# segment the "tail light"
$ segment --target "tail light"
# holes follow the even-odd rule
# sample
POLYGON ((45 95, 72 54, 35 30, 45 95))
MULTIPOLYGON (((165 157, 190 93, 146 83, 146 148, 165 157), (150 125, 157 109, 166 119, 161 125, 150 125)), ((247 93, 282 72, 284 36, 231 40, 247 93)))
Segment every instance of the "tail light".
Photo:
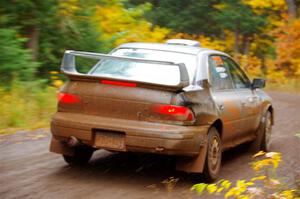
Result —
POLYGON ((76 95, 68 93, 59 93, 58 96, 58 101, 59 103, 70 104, 75 104, 80 102, 81 101, 80 97, 79 97, 76 95))
POLYGON ((106 84, 118 86, 132 87, 136 87, 137 86, 136 83, 129 82, 115 81, 105 80, 101 80, 100 83, 102 84, 106 84))
POLYGON ((193 112, 188 108, 184 106, 166 105, 155 105, 153 110, 154 110, 155 113, 160 114, 162 118, 167 120, 182 121, 192 121, 195 119, 194 116, 193 112))

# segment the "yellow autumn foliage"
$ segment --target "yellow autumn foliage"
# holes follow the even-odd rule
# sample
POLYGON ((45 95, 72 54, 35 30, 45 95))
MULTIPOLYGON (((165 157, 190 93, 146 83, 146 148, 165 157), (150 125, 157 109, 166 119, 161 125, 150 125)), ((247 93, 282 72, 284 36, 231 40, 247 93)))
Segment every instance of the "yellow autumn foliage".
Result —
POLYGON ((163 42, 170 30, 166 28, 162 28, 158 26, 155 26, 146 20, 143 16, 145 11, 151 8, 149 4, 145 4, 136 8, 132 9, 125 9, 122 3, 115 2, 102 5, 98 4, 96 7, 96 11, 93 19, 98 26, 98 30, 102 32, 103 34, 101 39, 107 40, 113 38, 114 38, 114 46, 124 43, 129 42, 163 42))
POLYGON ((299 199, 299 194, 296 189, 290 188, 294 185, 289 185, 280 179, 276 174, 276 170, 278 166, 281 161, 281 154, 277 152, 265 152, 261 151, 253 156, 254 160, 252 164, 252 168, 255 174, 256 175, 249 180, 237 180, 234 186, 232 182, 223 179, 213 184, 199 183, 192 186, 191 190, 196 192, 201 195, 205 192, 209 194, 218 196, 223 195, 224 198, 243 199, 269 198, 276 199, 299 199))
POLYGON ((278 69, 284 71, 284 72, 286 76, 295 77, 300 77, 300 22, 300 18, 296 19, 297 20, 287 22, 282 26, 275 32, 275 35, 277 39, 275 45, 276 43, 276 52, 277 56, 276 61, 275 63, 278 69))
POLYGON ((243 0, 243 3, 252 7, 254 10, 265 9, 280 10, 286 9, 286 4, 285 0, 243 0))
POLYGON ((239 54, 235 55, 236 60, 238 61, 240 65, 246 72, 251 78, 262 76, 261 65, 262 67, 262 60, 257 57, 253 55, 248 55, 239 54))
POLYGON ((172 35, 168 38, 175 39, 188 39, 195 40, 199 41, 202 47, 211 49, 223 51, 227 51, 231 48, 230 46, 233 42, 233 40, 232 39, 226 40, 214 39, 216 38, 209 37, 202 35, 193 35, 185 33, 177 33, 172 35))
POLYGON ((80 9, 80 5, 78 0, 62 0, 64 1, 59 1, 59 12, 58 14, 63 17, 69 17, 73 16, 74 12, 78 11, 80 9))

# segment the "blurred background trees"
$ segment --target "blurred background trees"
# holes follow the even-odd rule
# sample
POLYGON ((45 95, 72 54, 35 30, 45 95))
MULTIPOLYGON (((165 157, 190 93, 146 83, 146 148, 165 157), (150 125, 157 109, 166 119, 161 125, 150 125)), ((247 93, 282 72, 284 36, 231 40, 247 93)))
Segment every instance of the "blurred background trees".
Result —
POLYGON ((0 77, 0 85, 5 86, 10 85, 13 78, 18 72, 20 80, 28 81, 33 80, 34 74, 38 66, 37 62, 33 61, 31 52, 28 49, 24 48, 24 44, 26 41, 26 39, 17 37, 17 30, 13 29, 0 28, 0 44, 1 42, 0 49, 0 74, 2 74, 0 77))
MULTIPOLYGON (((3 0, 0 4, 0 14, 1 40, 2 48, 11 46, 10 56, 19 57, 20 68, 16 68, 14 64, 8 61, 9 56, 3 54, 1 61, 1 71, 6 71, 10 74, 17 73, 22 76, 26 73, 34 73, 35 77, 48 77, 49 71, 58 70, 62 54, 65 49, 72 49, 99 52, 105 52, 122 43, 138 41, 153 42, 162 42, 169 38, 187 38, 200 40, 203 46, 223 50, 240 60, 247 71, 252 75, 271 75, 277 71, 283 78, 289 77, 298 78, 299 74, 298 48, 299 44, 298 25, 300 0, 212 0, 191 1, 171 0, 66 0, 62 1, 52 0, 3 0), (33 59, 28 59, 29 54, 33 59)), ((6 84, 10 78, 9 74, 2 82, 6 84)), ((2 49, 3 52, 8 50, 2 49)))
MULTIPOLYGON (((300 0, 183 0, 42 0, 1 0, 0 5, 0 68, 0 83, 1 101, 4 96, 12 94, 12 89, 17 88, 40 88, 44 89, 50 86, 59 87, 62 83, 61 76, 57 73, 64 50, 69 49, 98 52, 107 52, 121 43, 130 42, 162 42, 171 38, 182 38, 198 40, 205 47, 225 51, 238 60, 243 68, 247 71, 250 77, 259 76, 265 77, 271 86, 278 88, 284 86, 299 91, 300 67, 300 0), (20 85, 15 82, 22 82, 20 85)), ((42 91, 40 89, 36 89, 36 93, 42 91)))
MULTIPOLYGON (((13 36, 26 41, 23 46, 19 46, 25 49, 29 49, 33 61, 39 62, 39 66, 36 71, 36 77, 47 77, 50 71, 59 69, 59 67, 63 51, 67 49, 74 49, 90 51, 108 51, 104 40, 99 40, 101 33, 100 31, 96 29, 97 24, 93 24, 92 17, 94 13, 97 1, 81 1, 73 0, 67 1, 47 0, 43 1, 35 0, 5 0, 0 2, 0 11, 1 15, 0 22, 0 26, 4 28, 15 30, 15 35, 13 36)), ((1 46, 10 46, 5 41, 1 41, 1 46)), ((22 76, 24 74, 16 68, 15 72, 22 76)), ((13 58, 18 60, 18 55, 13 58)), ((22 56, 22 53, 17 54, 22 56)))

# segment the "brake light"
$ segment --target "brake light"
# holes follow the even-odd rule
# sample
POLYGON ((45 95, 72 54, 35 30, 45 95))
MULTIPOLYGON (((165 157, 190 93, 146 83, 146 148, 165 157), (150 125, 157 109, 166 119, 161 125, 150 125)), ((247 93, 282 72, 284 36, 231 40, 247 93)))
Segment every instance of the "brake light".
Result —
POLYGON ((59 93, 58 95, 58 99, 59 103, 73 104, 78 103, 81 101, 79 97, 73 94, 65 93, 59 93))
POLYGON ((137 83, 125 82, 117 81, 105 80, 101 80, 100 83, 105 84, 113 85, 118 86, 134 87, 138 86, 135 84, 137 83))
POLYGON ((164 118, 170 120, 185 121, 193 121, 194 119, 194 115, 192 111, 188 108, 184 106, 166 105, 158 105, 154 106, 154 112, 155 112, 164 116, 166 117, 164 118))

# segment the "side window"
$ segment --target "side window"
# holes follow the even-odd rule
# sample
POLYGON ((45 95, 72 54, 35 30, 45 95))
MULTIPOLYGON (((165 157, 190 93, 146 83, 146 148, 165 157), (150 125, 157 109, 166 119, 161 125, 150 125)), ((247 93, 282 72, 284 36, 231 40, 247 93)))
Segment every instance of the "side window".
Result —
POLYGON ((221 56, 217 55, 213 55, 209 57, 209 65, 210 81, 214 90, 219 90, 232 89, 233 87, 233 82, 232 82, 228 68, 225 66, 221 56))
POLYGON ((225 65, 229 68, 230 74, 236 88, 250 88, 251 84, 249 79, 248 78, 238 65, 231 59, 228 57, 222 56, 223 61, 225 65))

